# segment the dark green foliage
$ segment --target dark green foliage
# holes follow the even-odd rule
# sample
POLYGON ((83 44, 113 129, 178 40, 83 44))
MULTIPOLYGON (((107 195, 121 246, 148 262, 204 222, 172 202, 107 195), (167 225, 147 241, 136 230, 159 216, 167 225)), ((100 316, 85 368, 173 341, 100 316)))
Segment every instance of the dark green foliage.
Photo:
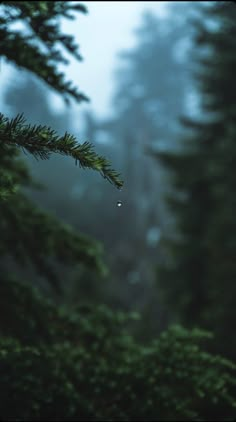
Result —
POLYGON ((73 37, 62 33, 60 27, 60 18, 74 19, 74 12, 87 12, 85 7, 76 2, 68 2, 56 1, 52 2, 44 1, 1 1, 1 7, 0 30, 0 56, 5 56, 9 61, 13 62, 18 66, 26 69, 36 74, 50 86, 58 92, 64 95, 67 100, 72 97, 78 101, 88 100, 86 96, 78 91, 70 81, 66 81, 64 73, 58 72, 57 68, 60 63, 68 64, 68 60, 66 60, 59 45, 60 45, 78 60, 82 60, 78 50, 78 46, 75 42, 73 37), (13 30, 11 25, 20 21, 23 26, 21 29, 13 30))
POLYGON ((185 119, 184 123, 186 127, 185 151, 179 154, 158 154, 173 173, 173 182, 177 191, 176 196, 171 198, 171 207, 176 213, 178 225, 178 235, 166 242, 167 258, 166 265, 159 268, 158 283, 162 285, 168 304, 182 322, 191 326, 197 324, 215 332, 215 349, 235 359, 236 355, 235 329, 236 319, 236 310, 234 300, 236 294, 235 285, 236 270, 235 249, 236 245, 235 194, 235 166, 236 150, 235 146, 236 124, 236 82, 235 78, 236 66, 235 52, 236 46, 236 8, 234 2, 214 2, 204 5, 201 16, 195 20, 195 57, 198 61, 195 73, 200 88, 201 102, 201 112, 196 119, 185 119))
POLYGON ((9 255, 22 265, 31 264, 37 272, 47 278, 49 282, 54 283, 60 279, 60 275, 59 264, 78 266, 86 266, 92 270, 96 270, 100 274, 104 274, 105 270, 101 260, 102 247, 98 242, 75 232, 72 227, 56 220, 53 215, 47 214, 39 209, 29 200, 23 194, 18 193, 0 204, 1 228, 0 250, 2 259, 5 255, 9 255), (27 224, 23 223, 27 217, 27 224))
POLYGON ((62 371, 63 355, 68 352, 68 348, 62 346, 49 349, 44 349, 21 346, 19 342, 7 339, 1 340, 0 361, 1 389, 1 400, 0 409, 1 417, 8 421, 37 420, 51 421, 62 420, 72 420, 74 413, 75 403, 83 419, 87 415, 83 410, 83 404, 80 406, 80 398, 73 386, 69 381, 65 370, 62 371))
POLYGON ((36 183, 33 182, 31 178, 28 170, 24 162, 19 159, 19 152, 15 147, 11 146, 4 147, 1 143, 0 148, 0 161, 1 165, 0 170, 0 181, 1 185, 0 192, 0 199, 8 198, 12 193, 17 191, 20 185, 24 184, 26 186, 32 186, 36 187, 36 183))
POLYGON ((188 331, 180 327, 173 327, 145 347, 138 344, 127 333, 125 329, 126 322, 136 315, 126 315, 120 312, 115 313, 103 306, 95 307, 79 307, 71 311, 55 306, 26 285, 3 279, 0 286, 1 296, 1 313, 0 382, 1 394, 0 415, 1 419, 14 420, 85 420, 129 421, 208 420, 221 420, 223 406, 227 421, 236 404, 232 395, 235 387, 234 365, 220 357, 210 355, 202 350, 200 343, 208 334, 197 330, 188 331), (11 306, 5 306, 10 299, 11 306))

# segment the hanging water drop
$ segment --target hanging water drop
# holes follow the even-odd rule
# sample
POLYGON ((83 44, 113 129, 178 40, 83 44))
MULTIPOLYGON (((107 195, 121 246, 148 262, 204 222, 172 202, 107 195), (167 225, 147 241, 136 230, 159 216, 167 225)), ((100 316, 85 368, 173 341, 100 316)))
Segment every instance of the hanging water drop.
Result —
POLYGON ((122 202, 121 201, 117 201, 117 207, 121 207, 122 206, 122 202))

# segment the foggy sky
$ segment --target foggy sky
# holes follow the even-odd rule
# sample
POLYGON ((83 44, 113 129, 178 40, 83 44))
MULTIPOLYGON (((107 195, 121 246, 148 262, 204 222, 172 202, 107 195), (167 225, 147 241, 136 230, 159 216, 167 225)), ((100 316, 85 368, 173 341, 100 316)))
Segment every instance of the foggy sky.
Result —
POLYGON ((97 115, 105 115, 109 114, 109 101, 111 97, 114 85, 113 72, 118 62, 116 56, 117 52, 133 46, 135 42, 135 38, 133 31, 139 24, 141 17, 143 11, 148 10, 160 14, 164 14, 164 10, 169 2, 149 1, 136 1, 132 2, 112 1, 106 2, 104 1, 92 2, 82 2, 88 9, 88 15, 78 15, 76 21, 65 22, 63 28, 75 36, 77 42, 80 46, 80 50, 84 60, 80 63, 73 61, 67 71, 68 76, 80 87, 83 92, 90 97, 91 103, 88 107, 80 105, 80 110, 92 107, 97 115))

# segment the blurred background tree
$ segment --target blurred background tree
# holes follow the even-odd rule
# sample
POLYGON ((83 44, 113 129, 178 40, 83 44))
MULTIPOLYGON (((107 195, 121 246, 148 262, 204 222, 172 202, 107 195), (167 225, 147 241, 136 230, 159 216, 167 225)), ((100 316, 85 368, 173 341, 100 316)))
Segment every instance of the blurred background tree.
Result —
MULTIPOLYGON (((180 148, 181 127, 178 123, 178 116, 188 110, 192 84, 190 73, 191 65, 188 60, 188 53, 191 46, 192 29, 188 17, 196 10, 196 4, 190 2, 183 4, 170 3, 167 16, 163 18, 148 12, 144 13, 135 34, 136 41, 134 47, 119 54, 119 66, 114 76, 116 84, 112 104, 112 117, 101 119, 88 112, 85 117, 85 137, 96 140, 104 154, 109 156, 125 177, 126 185, 119 196, 124 204, 117 219, 117 210, 109 204, 117 200, 107 186, 97 188, 96 208, 101 221, 106 220, 105 224, 97 225, 93 218, 89 221, 88 230, 93 229, 96 237, 104 240, 106 253, 110 264, 114 271, 110 285, 113 305, 117 303, 125 309, 141 310, 144 317, 143 328, 139 325, 139 335, 144 339, 160 332, 168 323, 168 312, 160 298, 160 294, 156 287, 155 265, 165 259, 165 252, 162 243, 162 238, 171 236, 175 231, 175 214, 166 206, 165 195, 174 193, 169 178, 169 173, 159 160, 157 167, 152 155, 152 151, 175 150, 180 148)), ((101 181, 96 181, 98 187, 101 181)))
POLYGON ((234 307, 236 266, 235 256, 236 236, 236 225, 234 216, 235 202, 235 162, 236 106, 236 82, 234 77, 236 69, 235 49, 236 45, 236 8, 234 2, 212 2, 212 4, 203 4, 193 22, 195 30, 194 38, 195 42, 192 57, 195 63, 194 73, 196 78, 199 98, 199 106, 195 116, 182 119, 185 127, 184 147, 180 153, 161 153, 157 155, 172 173, 172 180, 177 194, 169 197, 169 203, 177 218, 177 230, 175 236, 165 242, 167 259, 165 265, 159 265, 158 276, 158 288, 163 290, 166 300, 174 318, 189 326, 199 325, 213 331, 215 335, 215 350, 236 359, 236 346, 234 332, 236 321, 236 311, 234 307))

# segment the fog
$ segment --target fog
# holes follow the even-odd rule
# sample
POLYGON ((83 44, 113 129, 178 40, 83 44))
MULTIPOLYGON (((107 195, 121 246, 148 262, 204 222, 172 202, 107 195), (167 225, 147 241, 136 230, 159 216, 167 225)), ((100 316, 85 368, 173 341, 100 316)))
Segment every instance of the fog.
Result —
POLYGON ((81 51, 84 61, 80 64, 73 62, 68 69, 68 74, 72 80, 86 92, 91 101, 91 106, 82 106, 81 109, 92 109, 100 116, 110 112, 110 102, 114 87, 114 72, 117 62, 117 54, 121 49, 130 48, 135 44, 134 30, 141 18, 142 13, 146 10, 150 10, 159 16, 164 16, 168 3, 156 1, 122 2, 119 1, 99 2, 90 1, 84 3, 88 11, 88 15, 80 16, 73 22, 65 22, 62 27, 69 33, 73 34, 81 47, 81 51))

